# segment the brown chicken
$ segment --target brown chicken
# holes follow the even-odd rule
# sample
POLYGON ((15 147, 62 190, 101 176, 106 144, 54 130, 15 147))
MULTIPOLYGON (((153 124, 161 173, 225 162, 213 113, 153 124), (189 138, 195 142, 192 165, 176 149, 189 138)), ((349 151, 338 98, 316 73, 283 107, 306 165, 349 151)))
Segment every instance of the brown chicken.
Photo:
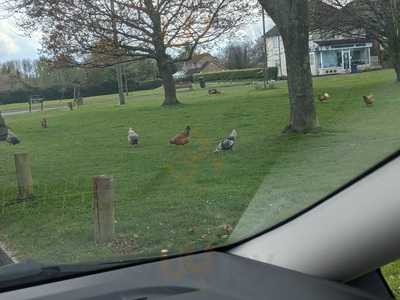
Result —
POLYGON ((373 95, 372 94, 368 96, 363 96, 363 99, 365 103, 367 106, 371 106, 373 105, 375 100, 373 95))
POLYGON ((330 99, 330 95, 327 93, 322 94, 324 95, 319 95, 319 98, 320 102, 325 102, 329 100, 330 99))
POLYGON ((185 145, 189 143, 190 141, 191 127, 189 126, 187 126, 185 130, 177 135, 175 137, 170 140, 170 144, 177 145, 185 145))

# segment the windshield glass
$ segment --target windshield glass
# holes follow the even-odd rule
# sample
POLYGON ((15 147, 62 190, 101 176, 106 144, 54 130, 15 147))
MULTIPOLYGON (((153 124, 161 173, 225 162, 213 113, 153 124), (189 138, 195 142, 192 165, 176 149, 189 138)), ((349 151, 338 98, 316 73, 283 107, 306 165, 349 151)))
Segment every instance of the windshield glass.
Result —
MULTIPOLYGON (((112 261, 118 258, 155 257, 198 251, 237 242, 269 228, 307 208, 397 150, 400 145, 400 53, 398 37, 391 36, 390 26, 374 29, 368 17, 377 12, 352 1, 300 1, 301 5, 290 10, 284 9, 288 1, 201 1, 172 0, 168 1, 30 1, 14 0, 0 8, 3 17, 0 26, 0 250, 15 261, 33 260, 52 264, 112 261), (281 18, 281 14, 293 14, 288 18, 281 18), (357 13, 356 21, 348 17, 357 13)), ((390 10, 391 14, 399 12, 397 6, 390 10)), ((393 17, 381 22, 391 24, 393 17)), ((379 10, 389 10, 384 4, 379 10)))

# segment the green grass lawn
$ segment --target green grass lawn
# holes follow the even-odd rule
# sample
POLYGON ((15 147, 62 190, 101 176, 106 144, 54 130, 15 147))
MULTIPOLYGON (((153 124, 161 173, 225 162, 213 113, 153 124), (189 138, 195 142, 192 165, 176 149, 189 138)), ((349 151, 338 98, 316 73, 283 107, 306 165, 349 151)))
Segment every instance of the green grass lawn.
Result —
POLYGON ((383 274, 392 290, 394 293, 397 299, 400 299, 400 261, 397 262, 387 266, 383 269, 383 274))
MULTIPOLYGON (((46 112, 50 127, 47 131, 40 128, 41 113, 37 113, 7 117, 8 123, 24 142, 16 148, 0 143, 0 239, 21 258, 31 258, 47 262, 74 262, 112 256, 135 255, 159 255, 161 249, 168 249, 172 252, 188 251, 225 243, 229 237, 229 225, 234 227, 239 224, 235 232, 239 237, 262 229, 288 217, 316 201, 400 147, 400 85, 395 83, 392 70, 315 79, 315 93, 329 92, 333 98, 328 104, 317 103, 318 115, 323 129, 321 133, 297 136, 281 134, 288 120, 287 87, 282 82, 273 90, 257 90, 250 85, 222 85, 223 95, 209 97, 206 90, 181 91, 177 94, 184 105, 171 108, 160 107, 162 96, 160 90, 131 93, 126 106, 118 106, 116 95, 86 99, 88 103, 78 111, 57 110, 46 112), (93 239, 91 197, 91 177, 104 174, 113 176, 116 201, 116 240, 109 245, 95 246, 93 239), (29 152, 32 156, 35 196, 34 202, 15 203, 16 188, 13 155, 17 152, 29 152), (213 153, 218 140, 234 129, 239 132, 239 142, 234 152, 220 154, 213 153), (181 148, 168 145, 168 139, 188 125, 193 128, 192 144, 181 148), (141 135, 141 145, 137 148, 128 147, 126 138, 128 127, 134 127, 141 135), (367 108, 360 97, 370 93, 376 96, 376 105, 367 108), (246 210, 247 218, 239 220, 246 210), (255 207, 253 199, 261 199, 255 207)), ((398 281, 397 268, 389 267, 388 274, 398 281)), ((14 106, 0 106, 1 111, 14 106)))

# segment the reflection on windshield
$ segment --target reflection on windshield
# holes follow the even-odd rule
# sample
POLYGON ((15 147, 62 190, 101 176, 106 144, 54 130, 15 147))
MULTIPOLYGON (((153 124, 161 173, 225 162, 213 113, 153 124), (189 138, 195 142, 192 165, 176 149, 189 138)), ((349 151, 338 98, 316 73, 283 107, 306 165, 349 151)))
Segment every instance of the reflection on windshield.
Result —
MULTIPOLYGON (((16 261, 29 259, 53 264, 111 260, 120 257, 158 257, 212 248, 241 240, 277 224, 313 204, 399 148, 400 87, 397 82, 390 53, 363 29, 356 36, 322 31, 325 10, 333 15, 344 9, 324 2, 321 10, 313 6, 310 22, 290 32, 283 32, 284 25, 268 17, 272 12, 266 10, 263 34, 261 6, 250 1, 233 1, 218 7, 219 1, 207 1, 204 8, 191 1, 181 7, 178 0, 163 2, 166 7, 154 9, 158 1, 140 1, 135 9, 125 1, 110 1, 104 6, 94 7, 83 1, 59 4, 60 19, 56 21, 48 6, 15 0, 7 9, 10 14, 23 14, 22 24, 7 23, 16 30, 31 29, 32 21, 37 21, 36 35, 42 36, 40 57, 35 48, 28 56, 21 52, 0 61, 0 248, 16 261), (70 20, 83 18, 94 22, 79 24, 70 20)), ((291 19, 307 23, 306 12, 298 7, 291 19)))
POLYGON ((319 133, 298 136, 281 134, 287 108, 284 83, 277 83, 274 90, 260 91, 245 85, 223 86, 224 94, 215 98, 208 98, 201 89, 182 94, 189 104, 173 110, 159 108, 157 91, 132 93, 132 102, 123 108, 114 105, 113 96, 89 98, 79 110, 70 111, 65 108, 45 112, 49 128, 41 128, 42 113, 11 115, 3 113, 8 124, 18 135, 22 142, 15 146, 1 144, 1 167, 2 241, 16 252, 17 257, 56 262, 78 261, 107 256, 137 255, 142 256, 195 250, 219 245, 227 241, 234 227, 236 240, 273 225, 312 204, 396 149, 400 142, 396 134, 398 109, 396 98, 400 94, 389 70, 370 73, 316 79, 316 88, 327 89, 332 95, 332 101, 318 105, 324 130, 319 133), (113 201, 113 240, 103 246, 95 245, 94 238, 93 200, 98 189, 101 194, 98 200, 113 201), (18 199, 15 154, 27 153, 33 182, 31 199, 18 199), (230 128, 237 128, 237 139, 232 150, 214 153, 222 137, 231 135, 230 128), (169 140, 177 134, 186 139, 184 123, 191 124, 190 143, 184 146, 169 145, 169 140), (364 105, 360 96, 367 87, 381 101, 371 108, 364 105), (140 136, 139 145, 132 146, 127 140, 129 126, 134 126, 140 136), (94 191, 93 177, 106 173, 112 180, 98 183, 94 191))

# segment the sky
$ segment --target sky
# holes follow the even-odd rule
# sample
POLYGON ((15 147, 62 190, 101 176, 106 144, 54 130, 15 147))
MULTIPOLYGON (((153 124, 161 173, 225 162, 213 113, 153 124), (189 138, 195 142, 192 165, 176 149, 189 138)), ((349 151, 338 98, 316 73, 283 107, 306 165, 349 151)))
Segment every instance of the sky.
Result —
POLYGON ((0 20, 0 62, 17 59, 28 58, 37 58, 39 54, 38 50, 40 47, 40 34, 38 33, 33 34, 31 37, 25 37, 17 28, 12 20, 0 20))
MULTIPOLYGON (((12 19, 0 19, 0 63, 9 60, 18 60, 26 58, 34 59, 39 57, 40 41, 41 36, 40 33, 36 33, 29 37, 24 36, 17 28, 17 27, 12 19)), ((244 36, 249 40, 253 40, 262 35, 262 26, 261 22, 257 22, 250 25, 243 29, 245 33, 244 36)), ((272 24, 271 20, 267 20, 267 28, 271 28, 272 24)), ((227 40, 220 43, 223 45, 231 42, 227 40)), ((216 52, 219 50, 215 49, 211 52, 216 52)))

